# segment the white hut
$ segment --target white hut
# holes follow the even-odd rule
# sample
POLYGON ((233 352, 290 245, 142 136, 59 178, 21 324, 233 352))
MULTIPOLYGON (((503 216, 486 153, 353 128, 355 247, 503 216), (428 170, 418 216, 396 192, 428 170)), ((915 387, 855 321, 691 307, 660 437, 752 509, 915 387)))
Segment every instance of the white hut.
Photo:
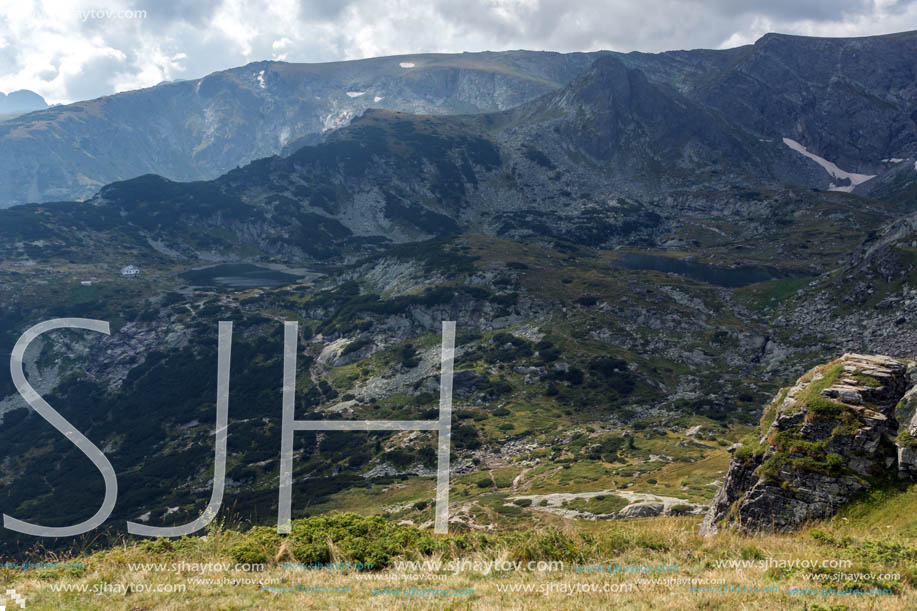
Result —
POLYGON ((136 266, 133 265, 129 265, 121 269, 120 276, 128 278, 134 278, 139 277, 141 273, 140 269, 136 266))

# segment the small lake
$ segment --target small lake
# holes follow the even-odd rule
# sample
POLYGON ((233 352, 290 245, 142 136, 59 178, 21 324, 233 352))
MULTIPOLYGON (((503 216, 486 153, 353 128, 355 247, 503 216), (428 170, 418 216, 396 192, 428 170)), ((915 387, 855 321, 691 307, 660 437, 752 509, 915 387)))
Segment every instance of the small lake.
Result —
POLYGON ((664 256, 639 253, 623 253, 612 263, 633 270, 647 270, 678 274, 706 283, 728 288, 737 288, 760 282, 783 278, 807 276, 802 273, 794 273, 768 266, 741 266, 729 268, 713 266, 701 263, 664 256))
POLYGON ((274 288, 294 283, 302 279, 304 275, 298 275, 245 263, 235 263, 231 264, 222 264, 210 267, 184 272, 179 275, 184 281, 193 286, 204 286, 243 289, 248 288, 274 288))

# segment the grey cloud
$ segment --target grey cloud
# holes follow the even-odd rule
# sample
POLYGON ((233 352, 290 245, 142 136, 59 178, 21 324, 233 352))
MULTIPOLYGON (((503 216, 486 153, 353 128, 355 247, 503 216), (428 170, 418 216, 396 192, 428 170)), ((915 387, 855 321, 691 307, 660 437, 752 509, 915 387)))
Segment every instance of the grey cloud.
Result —
POLYGON ((67 91, 76 99, 86 99, 97 97, 100 90, 107 88, 110 93, 114 78, 118 72, 122 71, 126 66, 126 61, 112 57, 100 57, 86 62, 79 74, 69 76, 66 81, 67 91))
MULTIPOLYGON (((313 62, 412 52, 453 52, 523 48, 568 51, 605 49, 651 51, 749 43, 769 29, 790 33, 829 35, 862 35, 917 28, 917 0, 900 0, 895 4, 873 0, 639 0, 539 0, 535 3, 512 0, 431 0, 411 4, 405 0, 300 0, 292 5, 291 14, 277 15, 270 0, 247 1, 241 10, 225 0, 121 0, 117 7, 148 11, 144 20, 100 20, 70 24, 66 36, 75 41, 101 44, 124 54, 124 60, 96 59, 88 51, 68 62, 85 64, 79 76, 57 77, 48 67, 48 46, 29 39, 31 29, 12 25, 0 13, 0 37, 10 42, 0 54, 0 82, 7 90, 32 86, 50 100, 78 99, 111 93, 114 87, 148 86, 164 78, 196 78, 217 70, 275 57, 274 41, 289 40, 281 49, 286 61, 313 62)), ((68 48, 66 38, 58 46, 68 48)))
POLYGON ((209 21, 223 3, 223 0, 157 0, 153 2, 146 0, 131 0, 128 4, 129 9, 138 11, 142 10, 146 11, 148 21, 152 23, 170 23, 183 22, 192 25, 206 27, 209 21))
POLYGON ((299 5, 300 9, 299 18, 305 21, 317 20, 326 22, 331 21, 341 16, 351 5, 360 4, 360 2, 352 0, 331 1, 325 0, 300 0, 299 5))
MULTIPOLYGON (((876 3, 872 0, 770 0, 763 2, 756 0, 714 0, 714 2, 703 2, 707 6, 715 6, 717 12, 723 15, 760 15, 783 20, 798 20, 833 21, 842 19, 847 16, 872 14, 876 9, 876 3)), ((900 0, 886 8, 901 11, 914 2, 914 0, 900 0)))

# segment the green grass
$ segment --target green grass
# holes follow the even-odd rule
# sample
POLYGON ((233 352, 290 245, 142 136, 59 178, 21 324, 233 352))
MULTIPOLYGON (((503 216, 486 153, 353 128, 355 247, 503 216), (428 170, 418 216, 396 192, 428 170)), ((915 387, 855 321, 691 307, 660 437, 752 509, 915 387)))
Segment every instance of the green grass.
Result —
MULTIPOLYGON (((645 586, 613 595, 616 609, 697 609, 726 610, 741 605, 764 610, 816 608, 811 602, 786 594, 791 587, 812 588, 806 572, 832 576, 835 572, 888 574, 900 576, 829 584, 838 588, 885 587, 894 593, 879 600, 868 597, 820 597, 817 604, 846 609, 909 608, 917 607, 917 514, 909 509, 917 502, 917 486, 897 486, 869 491, 834 517, 790 535, 745 536, 727 529, 708 539, 696 534, 697 516, 611 521, 570 521, 556 516, 515 507, 497 515, 505 525, 491 531, 454 531, 446 536, 372 516, 345 513, 294 520, 291 535, 278 535, 273 527, 257 527, 242 531, 213 523, 203 537, 127 541, 111 549, 73 556, 43 559, 81 562, 83 568, 36 571, 0 570, 0 583, 26 596, 29 609, 249 609, 384 608, 383 601, 371 597, 371 588, 400 586, 376 580, 367 583, 359 578, 369 573, 392 580, 406 571, 393 569, 395 561, 444 561, 437 580, 424 577, 413 582, 418 587, 474 589, 472 597, 435 603, 461 603, 477 609, 580 609, 609 604, 593 595, 501 594, 497 584, 540 584, 546 579, 562 582, 627 584, 633 582, 633 575, 576 571, 573 565, 678 564, 678 577, 724 580, 728 585, 746 587, 746 593, 691 593, 687 588, 645 586), (132 594, 55 592, 49 583, 85 586, 125 583, 183 585, 188 590, 180 594, 145 592, 132 594), (802 559, 850 561, 843 569, 801 569, 717 568, 716 563, 725 560, 763 561, 790 561, 802 559), (130 571, 128 564, 241 562, 263 564, 262 571, 232 569, 228 572, 164 571, 130 571), (523 563, 556 562, 563 567, 550 573, 531 571, 490 572, 451 569, 450 561, 492 562, 497 559, 523 563), (261 589, 258 582, 283 586, 299 585, 344 586, 343 591, 314 594, 279 594, 261 589), (288 563, 372 563, 374 568, 313 571, 288 568, 288 563), (249 585, 200 585, 191 580, 199 576, 214 579, 224 578, 249 585), (755 594, 753 588, 780 586, 781 593, 755 594)), ((432 601, 417 597, 398 600, 399 608, 428 609, 432 601)), ((499 497, 494 496, 480 516, 493 512, 499 497)))
POLYGON ((758 283, 741 288, 736 291, 737 298, 758 312, 777 307, 800 291, 813 281, 811 277, 798 277, 796 278, 785 278, 758 283))

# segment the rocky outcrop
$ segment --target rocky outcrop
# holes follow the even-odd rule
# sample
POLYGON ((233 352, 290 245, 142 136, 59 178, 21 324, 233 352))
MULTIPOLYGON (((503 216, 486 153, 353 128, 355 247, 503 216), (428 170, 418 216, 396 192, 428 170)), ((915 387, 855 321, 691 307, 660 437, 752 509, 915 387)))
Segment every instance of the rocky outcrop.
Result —
POLYGON ((832 515, 856 494, 868 489, 895 472, 896 462, 905 476, 912 476, 917 470, 917 453, 898 432, 897 412, 913 385, 908 364, 890 357, 853 354, 846 354, 837 360, 813 369, 800 378, 794 386, 780 391, 767 407, 761 421, 760 439, 752 438, 731 448, 733 456, 724 484, 719 490, 703 523, 702 532, 712 535, 720 525, 731 524, 744 531, 790 531, 809 521, 832 515))
MULTIPOLYGON (((917 479, 917 386, 912 386, 899 403, 896 410, 896 417, 900 424, 899 430, 896 440, 899 477, 906 479, 917 479)), ((911 379, 917 376, 917 367, 911 367, 908 372, 911 379)))

